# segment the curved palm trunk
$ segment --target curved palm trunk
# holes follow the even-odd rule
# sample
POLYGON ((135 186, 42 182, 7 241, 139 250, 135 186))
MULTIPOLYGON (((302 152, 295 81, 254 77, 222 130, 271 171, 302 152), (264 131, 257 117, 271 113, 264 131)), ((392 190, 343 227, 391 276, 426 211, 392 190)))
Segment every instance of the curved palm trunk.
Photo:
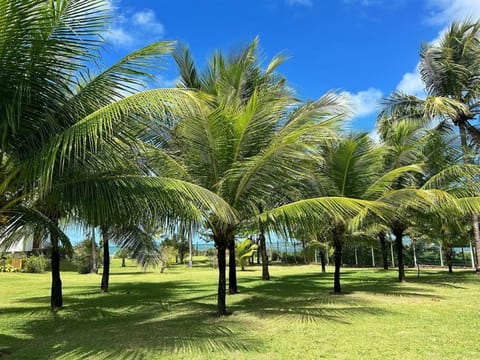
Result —
POLYGON ((234 294, 238 293, 237 283, 236 268, 235 244, 235 240, 232 232, 230 235, 229 233, 227 237, 229 252, 229 294, 234 294))
POLYGON ((380 245, 382 258, 383 268, 384 270, 388 270, 388 256, 385 232, 384 231, 380 231, 378 234, 379 241, 380 245))
POLYGON ((268 258, 266 246, 266 241, 264 233, 264 228, 262 223, 260 221, 259 226, 259 235, 258 237, 260 248, 262 263, 262 280, 266 281, 270 280, 268 264, 268 258))
POLYGON ((109 284, 109 277, 110 263, 109 244, 108 235, 107 237, 106 231, 102 230, 103 242, 103 271, 101 283, 101 290, 104 292, 108 292, 109 284))
POLYGON ((398 276, 399 282, 404 282, 405 280, 404 260, 403 257, 403 236, 405 229, 404 224, 397 220, 392 224, 392 231, 395 237, 395 242, 397 253, 398 272, 398 276))
POLYGON ((217 255, 219 275, 218 283, 217 302, 217 316, 223 316, 228 314, 226 308, 226 245, 219 243, 217 246, 217 255))
POLYGON ((63 304, 62 287, 62 283, 60 275, 60 255, 58 239, 57 235, 51 234, 52 251, 51 262, 51 274, 52 278, 51 291, 51 310, 57 310, 62 308, 63 304))
POLYGON ((340 278, 340 271, 342 263, 343 242, 344 230, 344 226, 338 224, 334 227, 333 232, 334 258, 335 271, 334 272, 334 293, 339 295, 342 291, 341 289, 340 278))

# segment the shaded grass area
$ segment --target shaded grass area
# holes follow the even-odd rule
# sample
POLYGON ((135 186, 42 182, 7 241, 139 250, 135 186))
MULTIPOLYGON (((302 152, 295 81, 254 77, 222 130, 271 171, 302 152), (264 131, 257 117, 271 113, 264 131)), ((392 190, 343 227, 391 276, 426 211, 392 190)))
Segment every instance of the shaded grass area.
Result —
POLYGON ((396 283, 396 273, 370 269, 343 269, 344 295, 331 295, 333 273, 321 274, 318 266, 276 266, 271 269, 271 282, 261 282, 261 268, 252 267, 246 272, 238 271, 240 293, 227 297, 228 305, 233 315, 223 318, 215 317, 217 271, 205 265, 190 269, 180 265, 162 274, 156 272, 142 273, 134 266, 122 268, 114 261, 111 279, 111 292, 105 295, 99 291, 100 276, 95 274, 81 275, 69 271, 63 274, 65 310, 55 313, 49 312, 48 303, 50 274, 0 274, 0 357, 7 359, 281 359, 300 357, 304 359, 442 359, 480 359, 478 332, 480 328, 480 306, 475 300, 480 292, 480 279, 470 272, 460 272, 450 275, 442 271, 424 271, 419 279, 412 273, 408 274, 408 283, 396 283))

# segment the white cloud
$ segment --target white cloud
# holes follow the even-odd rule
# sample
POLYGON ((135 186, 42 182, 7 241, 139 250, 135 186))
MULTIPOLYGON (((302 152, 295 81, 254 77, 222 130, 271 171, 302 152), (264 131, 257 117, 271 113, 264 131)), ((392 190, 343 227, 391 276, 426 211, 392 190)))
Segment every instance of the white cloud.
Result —
POLYGON ((151 9, 147 9, 132 13, 118 13, 119 9, 116 9, 115 21, 110 27, 106 39, 115 47, 121 47, 129 49, 147 44, 147 43, 157 41, 163 37, 165 30, 164 25, 157 20, 155 12, 151 9))
POLYGON ((127 47, 131 46, 134 42, 134 38, 123 29, 119 27, 111 27, 105 36, 106 40, 110 42, 112 45, 121 47, 123 46, 127 46, 127 47))
POLYGON ((354 114, 354 117, 360 117, 374 114, 378 112, 380 107, 380 102, 383 98, 383 94, 381 90, 373 88, 369 88, 369 89, 355 93, 353 93, 346 91, 342 92, 341 94, 346 100, 350 105, 354 114))
POLYGON ((475 20, 480 19, 480 0, 429 0, 428 4, 430 8, 430 13, 427 22, 434 25, 448 26, 453 21, 461 21, 470 18, 475 20))
POLYGON ((133 14, 132 18, 133 24, 134 24, 140 27, 157 35, 163 36, 164 31, 164 27, 161 23, 156 20, 156 16, 153 10, 148 9, 146 10, 137 12, 133 14))
POLYGON ((296 5, 311 6, 313 5, 313 1, 311 0, 286 0, 287 4, 290 5, 296 5))
POLYGON ((426 97, 426 91, 420 74, 418 64, 414 71, 405 73, 402 78, 401 82, 397 86, 397 90, 402 92, 408 94, 414 95, 418 97, 426 97))

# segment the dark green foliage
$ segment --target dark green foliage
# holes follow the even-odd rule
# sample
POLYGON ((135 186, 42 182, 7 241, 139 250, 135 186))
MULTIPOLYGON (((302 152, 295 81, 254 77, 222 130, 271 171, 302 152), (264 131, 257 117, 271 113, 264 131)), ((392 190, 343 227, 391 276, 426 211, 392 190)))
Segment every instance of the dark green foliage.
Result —
POLYGON ((37 255, 33 256, 30 256, 25 259, 23 267, 25 272, 30 273, 42 273, 46 270, 48 262, 47 263, 47 258, 43 255, 37 255))
MULTIPOLYGON (((93 263, 92 250, 92 243, 91 239, 85 239, 74 247, 74 254, 73 258, 75 265, 76 263, 78 273, 82 274, 86 274, 91 272, 92 267, 93 263)), ((97 262, 101 264, 101 258, 99 249, 97 247, 97 262)))

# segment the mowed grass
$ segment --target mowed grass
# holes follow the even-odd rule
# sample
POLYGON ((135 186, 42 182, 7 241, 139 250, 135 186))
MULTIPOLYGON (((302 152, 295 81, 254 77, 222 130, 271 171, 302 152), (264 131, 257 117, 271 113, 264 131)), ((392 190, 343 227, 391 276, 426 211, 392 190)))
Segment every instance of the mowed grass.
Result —
POLYGON ((54 314, 49 309, 50 274, 0 273, 0 357, 9 359, 323 359, 480 359, 480 302, 480 279, 470 272, 460 270, 451 276, 444 271, 423 271, 419 280, 413 271, 408 273, 408 283, 396 283, 396 272, 367 269, 343 269, 344 295, 331 295, 332 269, 321 275, 319 266, 271 266, 271 282, 261 282, 261 267, 252 267, 238 272, 239 294, 229 295, 227 300, 231 316, 220 318, 215 317, 217 272, 204 263, 190 270, 183 265, 168 269, 162 274, 155 272, 143 273, 133 265, 123 268, 114 260, 111 278, 111 291, 107 294, 99 292, 100 275, 80 275, 74 272, 62 272, 65 309, 54 314))

